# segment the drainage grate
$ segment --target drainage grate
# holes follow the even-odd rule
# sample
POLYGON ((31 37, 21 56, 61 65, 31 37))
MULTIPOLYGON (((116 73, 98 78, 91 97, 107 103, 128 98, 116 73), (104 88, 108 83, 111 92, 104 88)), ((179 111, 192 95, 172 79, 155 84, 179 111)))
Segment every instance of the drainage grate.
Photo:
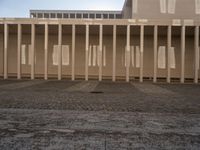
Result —
POLYGON ((105 92, 99 91, 93 91, 89 93, 96 94, 101 94, 105 92))

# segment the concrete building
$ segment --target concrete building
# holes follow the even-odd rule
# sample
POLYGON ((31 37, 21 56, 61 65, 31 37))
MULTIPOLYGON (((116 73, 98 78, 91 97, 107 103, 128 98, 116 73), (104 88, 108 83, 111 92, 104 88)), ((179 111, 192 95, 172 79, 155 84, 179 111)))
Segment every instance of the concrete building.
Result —
POLYGON ((197 84, 200 78, 199 67, 200 60, 199 58, 200 36, 199 32, 200 20, 200 0, 126 0, 123 7, 122 11, 82 11, 42 10, 30 10, 30 18, 0 18, 0 75, 2 79, 15 78, 19 79, 24 78, 36 79, 37 78, 51 79, 51 78, 76 80, 77 79, 82 79, 86 80, 95 79, 100 81, 106 79, 114 81, 121 79, 128 82, 134 80, 138 80, 142 82, 147 79, 157 83, 161 79, 169 83, 175 81, 183 83, 190 80, 197 84))

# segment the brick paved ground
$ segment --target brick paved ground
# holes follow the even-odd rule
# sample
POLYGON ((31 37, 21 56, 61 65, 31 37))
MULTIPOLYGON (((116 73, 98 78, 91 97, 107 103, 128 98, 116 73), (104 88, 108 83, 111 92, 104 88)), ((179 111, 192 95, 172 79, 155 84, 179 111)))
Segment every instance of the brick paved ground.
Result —
POLYGON ((199 149, 200 145, 200 85, 195 85, 187 84, 183 85, 177 84, 156 84, 146 83, 142 84, 136 83, 113 82, 81 81, 44 81, 40 80, 32 81, 0 80, 0 149, 61 149, 75 149, 79 150, 90 149, 110 150, 133 149, 199 149))

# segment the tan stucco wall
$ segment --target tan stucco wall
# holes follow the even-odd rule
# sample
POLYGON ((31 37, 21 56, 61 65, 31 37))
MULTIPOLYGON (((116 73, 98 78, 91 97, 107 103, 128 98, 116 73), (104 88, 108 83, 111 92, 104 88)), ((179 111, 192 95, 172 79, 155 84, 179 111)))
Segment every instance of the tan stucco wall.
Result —
MULTIPOLYGON (((83 77, 85 76, 85 33, 76 33, 75 66, 75 75, 83 77)), ((124 49, 126 45, 126 25, 121 28, 119 34, 119 28, 117 31, 117 46, 116 69, 116 76, 119 78, 125 78, 126 69, 122 61, 124 54, 124 49), (124 31, 121 33, 121 30, 124 31)), ((153 51, 153 34, 147 34, 145 29, 144 48, 144 77, 153 77, 153 62, 154 58, 153 51)), ((8 60, 8 72, 9 76, 16 76, 17 72, 17 33, 9 33, 8 60)), ((194 78, 194 35, 192 34, 186 36, 185 73, 185 78, 194 78)), ((36 77, 44 77, 44 33, 41 34, 36 34, 35 46, 36 56, 37 62, 36 60, 35 71, 36 77)), ((107 66, 103 68, 103 78, 112 78, 112 71, 113 49, 113 36, 104 34, 103 39, 103 45, 106 45, 106 62, 107 66)), ((175 47, 176 59, 176 69, 171 69, 171 78, 180 78, 181 47, 180 34, 180 26, 178 35, 173 35, 172 31, 172 46, 175 47)), ((53 45, 57 45, 58 41, 58 34, 49 34, 48 59, 49 57, 48 66, 48 71, 49 77, 57 77, 57 66, 53 66, 52 59, 53 45)), ((131 27, 131 45, 138 46, 140 45, 140 37, 137 30, 140 28, 136 27, 131 27)), ((165 35, 167 31, 159 30, 158 46, 167 46, 167 36, 165 35)), ((0 33, 0 74, 3 75, 3 35, 1 30, 0 33)), ((98 73, 99 67, 89 67, 89 78, 94 78, 98 79, 99 71, 98 73)), ((71 56, 72 38, 71 34, 69 35, 63 34, 63 45, 70 45, 70 56, 71 56)), ((98 45, 99 41, 99 32, 97 29, 96 34, 90 34, 90 44, 98 45)), ((70 66, 63 66, 62 74, 63 78, 71 76, 71 57, 70 60, 70 66)), ((31 37, 30 33, 23 33, 22 39, 22 43, 27 45, 31 43, 31 37)), ((22 65, 22 76, 26 76, 30 77, 30 72, 31 68, 30 65, 22 65)), ((139 77, 139 69, 137 68, 130 67, 130 77, 139 77)), ((158 69, 158 77, 166 77, 167 73, 167 69, 158 69)), ((194 28, 186 28, 186 33, 194 32, 194 28)), ((153 33, 153 27, 151 27, 150 32, 153 33)))

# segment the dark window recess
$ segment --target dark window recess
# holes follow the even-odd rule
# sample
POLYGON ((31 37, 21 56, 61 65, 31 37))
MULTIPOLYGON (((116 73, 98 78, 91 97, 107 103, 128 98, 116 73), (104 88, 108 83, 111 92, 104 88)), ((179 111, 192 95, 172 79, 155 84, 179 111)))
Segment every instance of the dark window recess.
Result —
POLYGON ((88 14, 83 14, 83 18, 88 18, 88 14))
POLYGON ((116 14, 116 19, 122 19, 122 14, 116 14))
POLYGON ((44 16, 44 18, 49 18, 49 14, 45 13, 44 16))
POLYGON ((70 18, 75 18, 75 14, 70 14, 70 18))
POLYGON ((43 14, 39 13, 38 16, 38 18, 43 18, 43 14))
POLYGON ((89 18, 93 18, 91 19, 95 18, 95 14, 89 14, 89 18))
POLYGON ((56 15, 52 13, 51 16, 51 18, 56 18, 56 15))
POLYGON ((82 18, 82 14, 76 14, 76 18, 82 18))
POLYGON ((108 14, 103 14, 103 18, 106 19, 108 19, 108 14))
POLYGON ((57 18, 62 18, 62 14, 60 13, 58 13, 57 16, 57 18))
POLYGON ((69 18, 68 14, 64 14, 64 18, 69 18))
POLYGON ((96 18, 101 18, 101 14, 96 14, 96 18))
POLYGON ((109 14, 109 18, 112 19, 114 19, 114 14, 109 14))

